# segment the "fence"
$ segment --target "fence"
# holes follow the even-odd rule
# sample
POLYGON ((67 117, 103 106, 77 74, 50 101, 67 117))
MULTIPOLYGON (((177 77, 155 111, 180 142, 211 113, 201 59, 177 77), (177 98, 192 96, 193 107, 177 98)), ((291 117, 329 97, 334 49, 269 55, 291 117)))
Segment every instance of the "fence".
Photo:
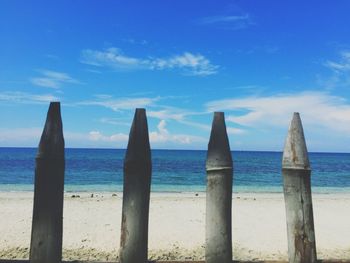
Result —
MULTIPOLYGON (((64 190, 64 176, 65 166, 63 130, 59 102, 52 102, 49 108, 45 125, 40 141, 36 158, 34 200, 30 253, 30 263, 60 263, 62 259, 63 194, 64 190)), ((136 109, 130 133, 129 140, 124 161, 124 179, 122 217, 119 258, 121 263, 147 263, 149 204, 151 180, 151 153, 149 141, 146 113, 145 109, 136 109)), ((343 260, 317 260, 312 205, 310 177, 311 173, 306 145, 299 113, 294 113, 287 137, 283 154, 282 171, 287 223, 288 251, 289 262, 311 263, 318 262, 350 262, 343 260)), ((206 205, 206 228, 205 263, 230 263, 239 261, 232 261, 232 238, 231 234, 232 222, 231 218, 233 165, 223 112, 215 112, 208 147, 206 164, 207 178, 206 205)), ((29 261, 17 260, 0 260, 0 263, 20 263, 29 261)), ((257 262, 284 262, 282 261, 253 261, 257 262)), ((150 261, 160 263, 173 261, 150 261)), ((69 261, 78 263, 83 261, 69 261)), ((190 261, 196 263, 203 261, 190 261)))

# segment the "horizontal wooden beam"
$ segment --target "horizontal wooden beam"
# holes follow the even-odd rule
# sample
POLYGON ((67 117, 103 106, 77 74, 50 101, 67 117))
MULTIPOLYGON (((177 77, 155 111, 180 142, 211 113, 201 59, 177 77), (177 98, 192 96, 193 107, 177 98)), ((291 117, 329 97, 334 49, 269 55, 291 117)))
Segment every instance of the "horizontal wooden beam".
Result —
MULTIPOLYGON (((234 263, 288 263, 288 261, 269 260, 251 261, 237 261, 235 260, 231 262, 234 263)), ((160 260, 160 261, 155 260, 153 261, 149 261, 149 263, 205 263, 205 261, 164 261, 160 260)), ((62 261, 62 263, 121 263, 116 261, 115 262, 111 262, 89 261, 82 261, 77 260, 73 261, 62 261)), ((350 259, 344 260, 333 260, 329 259, 331 260, 319 260, 316 262, 321 263, 350 263, 350 259)), ((29 263, 29 260, 14 260, 0 259, 0 263, 29 263)))

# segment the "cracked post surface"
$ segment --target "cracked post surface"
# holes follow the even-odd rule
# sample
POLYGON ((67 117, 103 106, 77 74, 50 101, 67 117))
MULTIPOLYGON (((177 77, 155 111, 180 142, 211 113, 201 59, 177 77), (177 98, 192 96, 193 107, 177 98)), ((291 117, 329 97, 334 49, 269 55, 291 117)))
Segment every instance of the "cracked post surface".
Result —
POLYGON ((283 153, 282 168, 283 182, 287 225, 288 247, 289 262, 313 263, 317 261, 316 256, 316 250, 314 226, 311 189, 311 185, 310 181, 311 171, 301 120, 298 113, 294 113, 293 118, 288 133, 283 153))
POLYGON ((206 209, 206 242, 205 255, 206 263, 212 263, 216 262, 227 263, 232 263, 232 247, 231 220, 233 165, 226 128, 224 117, 224 113, 220 112, 215 112, 212 127, 208 148, 206 164, 207 176, 206 209))
POLYGON ((151 155, 148 132, 146 113, 145 109, 136 109, 134 118, 130 132, 129 140, 124 161, 124 181, 123 196, 122 219, 120 245, 120 249, 119 253, 121 263, 147 263, 148 230, 149 210, 150 189, 151 181, 151 155))
POLYGON ((36 159, 35 176, 34 199, 30 253, 30 261, 33 263, 45 263, 49 262, 56 263, 60 262, 62 257, 63 200, 65 162, 64 155, 64 142, 60 106, 60 102, 51 102, 49 108, 45 125, 39 145, 36 159))

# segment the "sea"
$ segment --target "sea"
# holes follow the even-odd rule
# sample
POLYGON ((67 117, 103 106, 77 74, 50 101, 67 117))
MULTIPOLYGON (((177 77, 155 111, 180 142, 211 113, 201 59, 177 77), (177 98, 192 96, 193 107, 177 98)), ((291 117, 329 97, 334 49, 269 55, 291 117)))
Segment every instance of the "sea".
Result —
MULTIPOLYGON (((66 166, 65 173, 65 192, 120 192, 123 188, 123 161, 125 154, 125 150, 111 149, 65 149, 66 166)), ((152 150, 152 192, 204 192, 206 188, 206 172, 205 167, 206 151, 196 150, 152 150)), ((234 161, 233 192, 255 192, 278 193, 283 191, 281 168, 282 152, 246 151, 233 151, 232 156, 234 161)), ((350 193, 350 153, 320 153, 310 152, 309 156, 312 170, 311 180, 313 193, 350 193)), ((0 191, 33 191, 36 148, 4 148, 0 149, 0 191)))

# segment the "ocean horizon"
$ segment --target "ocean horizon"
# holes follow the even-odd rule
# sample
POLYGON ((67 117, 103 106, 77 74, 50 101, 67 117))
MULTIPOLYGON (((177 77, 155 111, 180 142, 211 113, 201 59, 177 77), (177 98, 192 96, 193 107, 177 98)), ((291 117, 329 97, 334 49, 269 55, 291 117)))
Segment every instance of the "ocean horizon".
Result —
MULTIPOLYGON (((125 149, 93 148, 66 148, 65 153, 66 162, 65 179, 65 192, 121 192, 123 188, 123 164, 125 149)), ((152 151, 152 192, 204 192, 206 188, 206 173, 205 166, 207 150, 180 150, 158 149, 152 151)), ((281 168, 282 152, 268 151, 232 151, 234 163, 233 192, 279 193, 283 191, 281 168)), ((312 172, 311 180, 313 193, 350 193, 350 153, 309 152, 309 156, 312 172)), ((0 147, 0 191, 33 191, 35 160, 37 148, 31 147, 0 147)))

